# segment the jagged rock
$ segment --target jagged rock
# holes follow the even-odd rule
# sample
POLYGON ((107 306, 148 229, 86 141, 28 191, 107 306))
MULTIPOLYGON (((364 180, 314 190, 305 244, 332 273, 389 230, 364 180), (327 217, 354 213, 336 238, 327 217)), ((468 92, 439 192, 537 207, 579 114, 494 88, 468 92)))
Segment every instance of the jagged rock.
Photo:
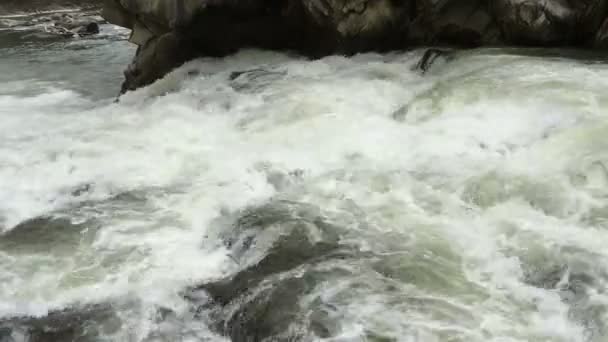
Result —
POLYGON ((415 69, 420 71, 425 74, 438 58, 442 57, 448 60, 452 59, 451 54, 452 51, 450 50, 432 48, 427 50, 426 50, 423 56, 416 65, 415 69))
POLYGON ((138 87, 150 84, 161 77, 193 56, 190 49, 183 44, 181 38, 172 31, 161 36, 151 38, 143 45, 138 48, 135 59, 133 61, 125 72, 125 79, 122 90, 123 93, 129 90, 133 90, 138 87))
POLYGON ((601 47, 606 45, 607 35, 608 0, 388 0, 133 0, 106 0, 104 15, 110 22, 132 29, 131 41, 141 47, 127 75, 123 91, 134 89, 149 84, 187 60, 202 56, 224 56, 245 47, 295 51, 310 57, 319 57, 331 54, 351 54, 363 51, 380 51, 409 48, 420 45, 450 45, 466 47, 488 45, 523 45, 601 47), (158 65, 146 62, 150 51, 160 51, 163 61, 158 65), (166 37, 171 37, 174 57, 165 53, 166 37))
POLYGON ((76 32, 79 36, 86 36, 100 33, 100 29, 98 24, 94 22, 92 22, 88 24, 77 29, 76 32))
POLYGON ((574 45, 581 44, 592 39, 593 35, 601 23, 602 19, 606 17, 606 0, 578 0, 574 1, 568 0, 495 0, 493 4, 494 15, 500 24, 503 35, 503 41, 517 44, 540 45, 574 45))
POLYGON ((267 83, 275 81, 285 77, 286 73, 285 71, 269 70, 259 68, 245 71, 240 71, 232 72, 229 77, 230 81, 230 85, 234 90, 242 92, 250 92, 258 90, 264 87, 267 83))

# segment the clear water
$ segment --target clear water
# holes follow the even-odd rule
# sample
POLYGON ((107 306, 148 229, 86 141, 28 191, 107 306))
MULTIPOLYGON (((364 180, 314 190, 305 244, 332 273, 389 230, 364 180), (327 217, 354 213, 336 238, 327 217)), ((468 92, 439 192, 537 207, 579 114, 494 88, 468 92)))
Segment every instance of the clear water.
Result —
POLYGON ((134 50, 124 40, 126 32, 104 25, 102 36, 93 40, 45 41, 24 38, 13 31, 0 33, 0 230, 0 317, 43 316, 50 311, 86 304, 115 302, 121 327, 95 339, 111 341, 193 341, 222 339, 209 321, 193 313, 191 301, 184 299, 183 289, 233 274, 260 255, 248 254, 236 260, 216 232, 229 229, 231 218, 248 208, 287 202, 310 207, 331 224, 336 242, 357 252, 360 257, 334 260, 314 267, 329 269, 297 302, 298 311, 324 312, 325 335, 309 332, 306 339, 334 341, 564 341, 608 341, 608 248, 608 65, 600 59, 558 57, 561 53, 490 49, 461 52, 454 61, 436 64, 425 76, 412 70, 424 51, 380 55, 372 54, 309 61, 278 53, 247 50, 226 59, 203 59, 191 62, 155 84, 114 101, 122 72, 134 50), (173 319, 158 320, 158 307, 171 309, 173 319), (233 72, 250 71, 235 78, 233 72))

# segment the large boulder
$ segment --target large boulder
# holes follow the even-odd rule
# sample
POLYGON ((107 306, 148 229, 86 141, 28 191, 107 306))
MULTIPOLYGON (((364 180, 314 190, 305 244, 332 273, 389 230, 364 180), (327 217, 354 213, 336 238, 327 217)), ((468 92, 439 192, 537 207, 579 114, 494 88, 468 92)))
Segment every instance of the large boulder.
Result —
POLYGON ((138 49, 134 59, 125 72, 125 81, 122 87, 122 93, 130 90, 134 90, 139 87, 151 84, 156 80, 162 77, 173 69, 194 56, 187 44, 183 44, 180 36, 172 32, 168 32, 160 36, 151 36, 138 49))
POLYGON ((359 51, 396 49, 406 45, 408 24, 411 13, 408 1, 398 2, 387 0, 359 0, 355 1, 337 0, 328 1, 308 0, 267 1, 257 0, 238 1, 168 0, 144 1, 138 0, 107 0, 104 15, 110 22, 133 29, 130 41, 141 47, 127 72, 123 91, 134 89, 148 84, 189 59, 199 56, 223 56, 234 52, 243 47, 255 47, 279 50, 292 50, 311 57, 318 57, 335 53, 351 54, 359 51))
POLYGON ((496 43, 499 39, 499 31, 486 0, 423 0, 417 2, 417 19, 414 24, 416 35, 411 37, 414 41, 424 44, 429 43, 443 43, 467 46, 476 46, 496 43))
POLYGON ((453 45, 458 46, 513 45, 601 47, 605 45, 608 10, 608 0, 356 0, 105 0, 104 17, 113 23, 132 29, 131 42, 140 46, 134 62, 127 72, 127 80, 122 90, 135 89, 150 83, 187 60, 201 56, 224 56, 245 47, 295 51, 310 57, 319 57, 330 54, 351 54, 364 51, 384 51, 394 49, 404 49, 419 45, 453 45), (165 53, 168 41, 170 37, 171 53, 165 53), (161 58, 159 63, 148 61, 161 58))
POLYGON ((549 45, 579 45, 592 39, 594 33, 598 28, 606 14, 606 1, 602 0, 495 0, 493 4, 494 15, 500 26, 504 37, 504 42, 517 44, 538 45, 544 46, 549 45))

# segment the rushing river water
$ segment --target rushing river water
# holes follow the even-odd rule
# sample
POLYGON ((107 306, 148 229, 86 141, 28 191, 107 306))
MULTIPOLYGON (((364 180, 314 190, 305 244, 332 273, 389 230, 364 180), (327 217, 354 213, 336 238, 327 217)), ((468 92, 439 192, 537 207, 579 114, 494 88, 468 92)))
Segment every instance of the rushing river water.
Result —
POLYGON ((91 39, 43 39, 13 28, 0 32, 0 341, 293 341, 516 342, 608 342, 608 63, 590 56, 559 57, 563 52, 488 49, 458 52, 453 60, 439 60, 425 75, 413 69, 424 51, 323 58, 314 62, 280 53, 245 51, 229 58, 194 60, 152 86, 130 93, 114 103, 123 70, 133 52, 123 31, 104 24, 101 35, 91 39))

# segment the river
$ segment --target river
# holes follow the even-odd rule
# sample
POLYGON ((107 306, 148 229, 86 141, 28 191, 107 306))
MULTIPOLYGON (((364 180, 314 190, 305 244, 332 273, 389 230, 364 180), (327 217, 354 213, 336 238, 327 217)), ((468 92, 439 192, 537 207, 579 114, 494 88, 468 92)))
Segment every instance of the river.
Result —
POLYGON ((307 60, 290 54, 249 50, 221 59, 193 60, 153 85, 116 99, 124 68, 135 50, 126 41, 129 32, 104 24, 99 36, 74 39, 43 39, 18 26, 0 30, 0 327, 0 341, 285 341, 524 342, 608 342, 608 78, 608 60, 574 51, 515 49, 481 49, 456 52, 451 60, 440 59, 424 74, 414 68, 425 50, 307 60), (43 336, 15 323, 14 317, 44 317, 50 313, 111 303, 111 315, 94 314, 82 331, 43 336), (246 285, 225 283, 247 277, 246 285))

